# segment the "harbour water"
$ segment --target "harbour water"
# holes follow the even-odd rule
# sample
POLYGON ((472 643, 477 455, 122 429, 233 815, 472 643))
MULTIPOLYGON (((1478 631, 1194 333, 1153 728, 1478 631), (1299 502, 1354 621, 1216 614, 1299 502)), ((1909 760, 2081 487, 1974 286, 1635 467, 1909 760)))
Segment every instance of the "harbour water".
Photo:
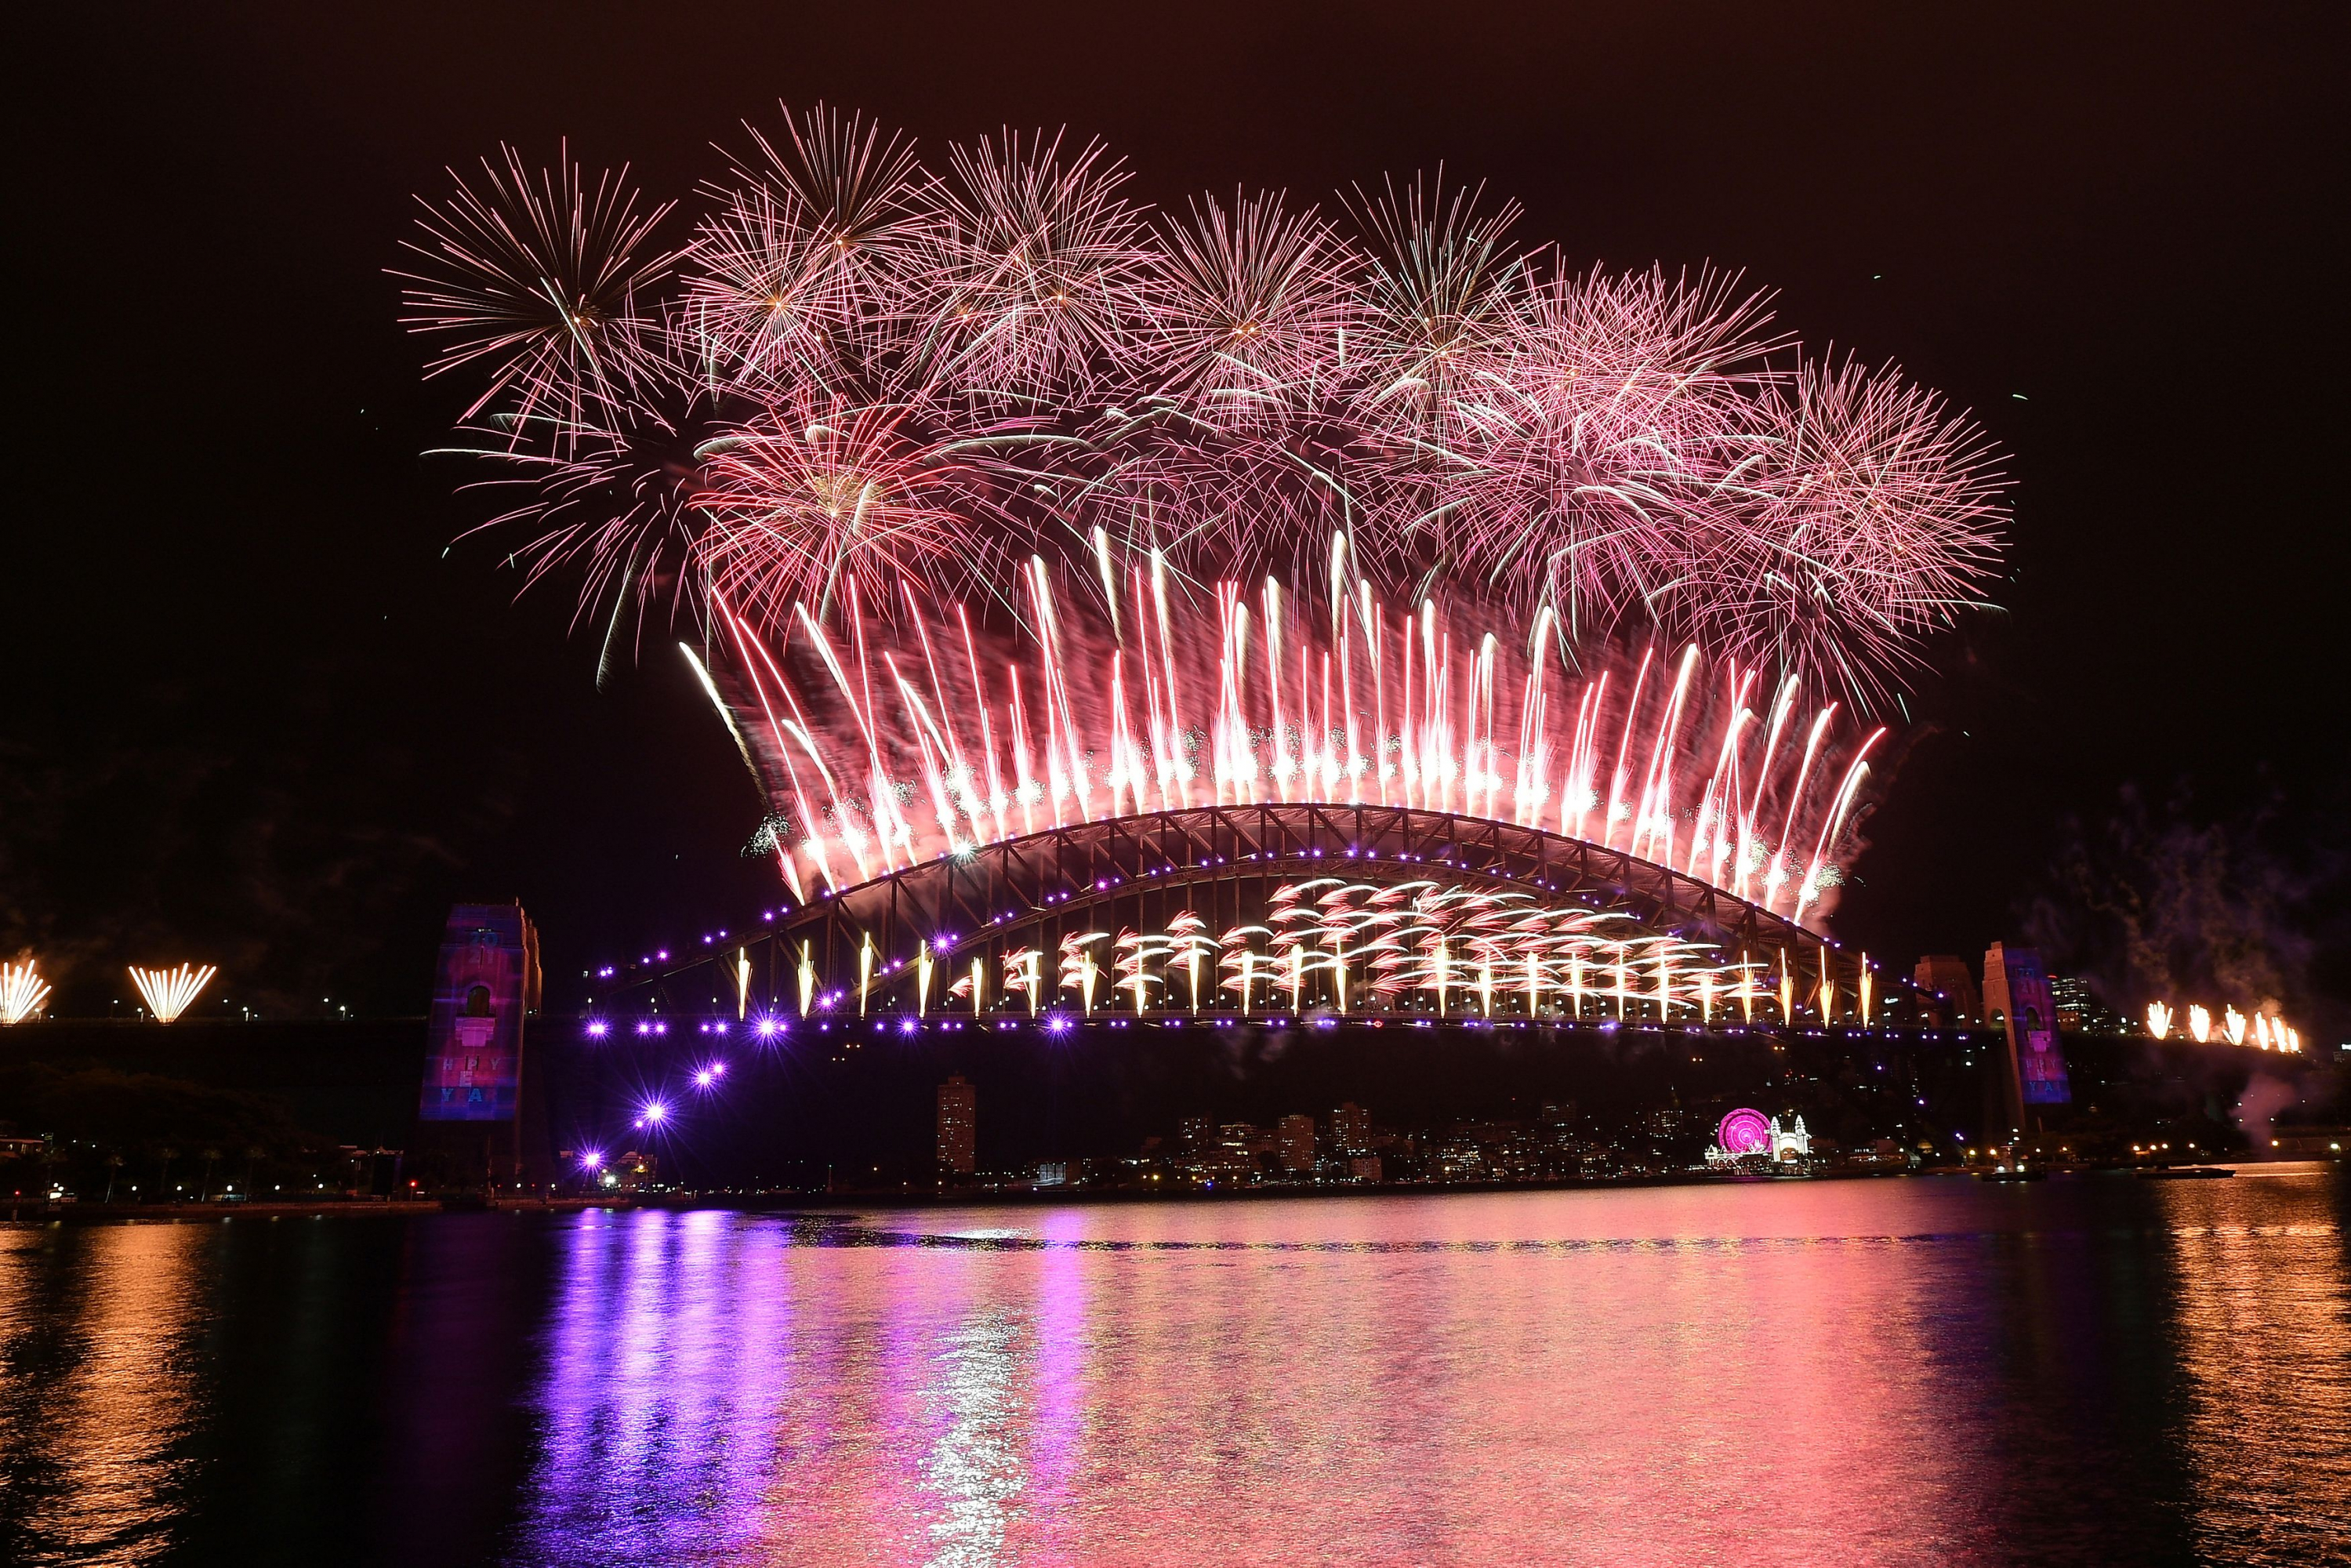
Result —
POLYGON ((0 1226, 0 1562, 620 1564, 2321 1563, 2351 1555, 2351 1186, 2338 1166, 2252 1166, 2227 1182, 2084 1177, 2001 1187, 1951 1178, 1070 1207, 268 1218, 0 1226))

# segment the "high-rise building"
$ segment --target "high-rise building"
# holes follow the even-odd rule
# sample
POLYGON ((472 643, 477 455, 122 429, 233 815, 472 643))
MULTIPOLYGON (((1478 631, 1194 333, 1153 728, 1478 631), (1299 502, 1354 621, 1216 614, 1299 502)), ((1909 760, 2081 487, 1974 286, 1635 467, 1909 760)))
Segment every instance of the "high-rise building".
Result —
POLYGON ((957 1073, 937 1088, 936 1156, 941 1175, 972 1175, 976 1169, 976 1088, 957 1073))
POLYGON ((2088 983, 2079 977, 2051 975, 2048 978, 2052 999, 2061 1030, 2076 1033, 2104 1035, 2122 1035, 2132 1031, 2122 1019, 2100 1004, 2088 983))
POLYGON ((1331 1133, 1333 1148, 1343 1157, 1369 1153, 1372 1134, 1369 1113, 1351 1101, 1343 1103, 1332 1113, 1331 1133))
POLYGON ((1281 1169, 1292 1175, 1311 1173, 1316 1166, 1316 1133, 1314 1118, 1306 1114, 1292 1114, 1282 1117, 1279 1128, 1279 1148, 1281 1169))
POLYGON ((1983 1019, 1982 1001, 1973 972, 1964 957, 1955 955, 1929 955, 1920 958, 1914 972, 1914 979, 1920 990, 1939 1003, 1938 1022, 1945 1026, 1979 1023, 1983 1019))
POLYGON ((1214 1142, 1213 1124, 1208 1117, 1198 1116, 1183 1119, 1179 1124, 1178 1139, 1180 1147, 1186 1151, 1196 1153, 1207 1150, 1214 1142))

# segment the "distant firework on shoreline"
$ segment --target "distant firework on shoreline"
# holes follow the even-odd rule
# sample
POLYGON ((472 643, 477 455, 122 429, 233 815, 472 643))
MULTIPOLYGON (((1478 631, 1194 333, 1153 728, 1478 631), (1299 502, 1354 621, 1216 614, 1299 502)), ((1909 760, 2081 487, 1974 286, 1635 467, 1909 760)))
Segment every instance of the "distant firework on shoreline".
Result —
POLYGON ((428 371, 475 378, 455 449, 485 463, 496 530, 527 577, 575 576, 607 670, 665 620, 697 629, 697 665, 771 803, 766 840, 801 894, 1041 825, 1216 800, 1390 801, 1510 820, 1629 849, 1802 920, 1823 915, 1886 706, 1931 636, 1981 602, 2004 548, 2003 479, 1978 426, 1895 371, 1807 357, 1735 274, 1587 269, 1512 238, 1518 210, 1439 176, 1347 192, 1328 214, 1279 193, 1214 195, 1160 211, 1131 199, 1128 172, 1100 145, 1007 132, 922 162, 911 141, 821 106, 748 141, 680 232, 620 173, 532 170, 509 148, 426 209, 404 266, 406 323, 437 345, 428 371))
POLYGON ((0 1026, 12 1026, 37 1017, 51 993, 51 987, 38 976, 37 963, 28 956, 22 964, 0 962, 0 1026))
POLYGON ((133 966, 129 971, 136 988, 154 1018, 162 1024, 173 1023, 201 995, 218 973, 216 967, 208 965, 200 967, 183 963, 170 970, 147 969, 133 966))

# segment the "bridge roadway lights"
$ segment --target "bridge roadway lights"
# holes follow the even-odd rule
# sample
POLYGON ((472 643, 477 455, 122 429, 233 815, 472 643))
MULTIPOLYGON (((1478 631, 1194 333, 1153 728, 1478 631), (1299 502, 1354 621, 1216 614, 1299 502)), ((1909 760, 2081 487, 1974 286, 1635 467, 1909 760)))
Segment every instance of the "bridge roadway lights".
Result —
MULTIPOLYGON (((941 995, 979 959, 983 984, 1001 984, 1003 954, 1036 950, 1051 966, 1063 935, 1156 929, 1179 910, 1197 916, 1210 934, 1252 925, 1280 886, 1333 873, 1378 886, 1435 878, 1462 888, 1529 895, 1529 910, 1620 914, 1654 936, 1671 936, 1762 960, 1784 955, 1806 991, 1825 968, 1844 998, 1855 996, 1858 965, 1819 935, 1697 878, 1598 844, 1499 821, 1392 807, 1267 804, 1168 810, 1054 829, 904 868, 776 915, 764 930, 670 967, 611 977, 622 982, 600 998, 599 1014, 693 1014, 734 999, 737 962, 749 961, 753 993, 789 1020, 808 974, 832 1011, 878 1013, 911 1013, 917 943, 938 956, 928 1014, 953 1008, 941 995)), ((1027 1008, 992 989, 985 1007, 992 1017, 1027 1008)), ((1764 995, 1756 1006, 1777 1011, 1777 995, 1764 995)), ((1498 998, 1508 989, 1499 973, 1491 980, 1498 998)), ((1075 998, 1077 987, 1064 984, 1053 995, 1075 998)), ((1050 967, 1038 979, 1061 981, 1050 967)))

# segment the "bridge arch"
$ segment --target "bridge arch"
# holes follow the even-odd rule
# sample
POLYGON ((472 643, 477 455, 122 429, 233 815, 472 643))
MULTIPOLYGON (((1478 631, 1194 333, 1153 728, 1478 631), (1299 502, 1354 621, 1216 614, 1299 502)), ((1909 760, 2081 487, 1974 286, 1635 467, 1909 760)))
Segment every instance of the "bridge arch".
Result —
MULTIPOLYGON (((657 973, 630 977, 606 1002, 671 1009, 797 1012, 819 1005, 862 1013, 1036 1011, 1044 998, 1007 997, 997 983, 1006 955, 1029 950, 1051 955, 1063 936, 1084 931, 1165 930, 1178 912, 1189 912, 1211 934, 1260 919, 1280 887, 1334 874, 1376 889, 1416 881, 1506 894, 1515 911, 1599 912, 1649 936, 1740 954, 1771 965, 1767 993, 1789 972, 1800 1006, 1823 1023, 1848 1013, 1859 996, 1859 961, 1814 932, 1673 869, 1589 841, 1490 819, 1375 805, 1259 804, 1163 810, 1047 830, 890 873, 791 911, 761 933, 657 973), (979 960, 981 1004, 947 1002, 948 987, 979 960)), ((1199 1010, 1183 987, 1165 988, 1167 1010, 1199 1010)), ((1257 1012, 1241 998, 1211 997, 1207 1008, 1257 1012)), ((1406 1003, 1413 1011, 1446 1010, 1442 993, 1406 1003)), ((1332 994, 1343 1012, 1349 998, 1343 974, 1332 994)), ((1644 1003, 1649 1017, 1670 1014, 1672 1003, 1644 1003)))

